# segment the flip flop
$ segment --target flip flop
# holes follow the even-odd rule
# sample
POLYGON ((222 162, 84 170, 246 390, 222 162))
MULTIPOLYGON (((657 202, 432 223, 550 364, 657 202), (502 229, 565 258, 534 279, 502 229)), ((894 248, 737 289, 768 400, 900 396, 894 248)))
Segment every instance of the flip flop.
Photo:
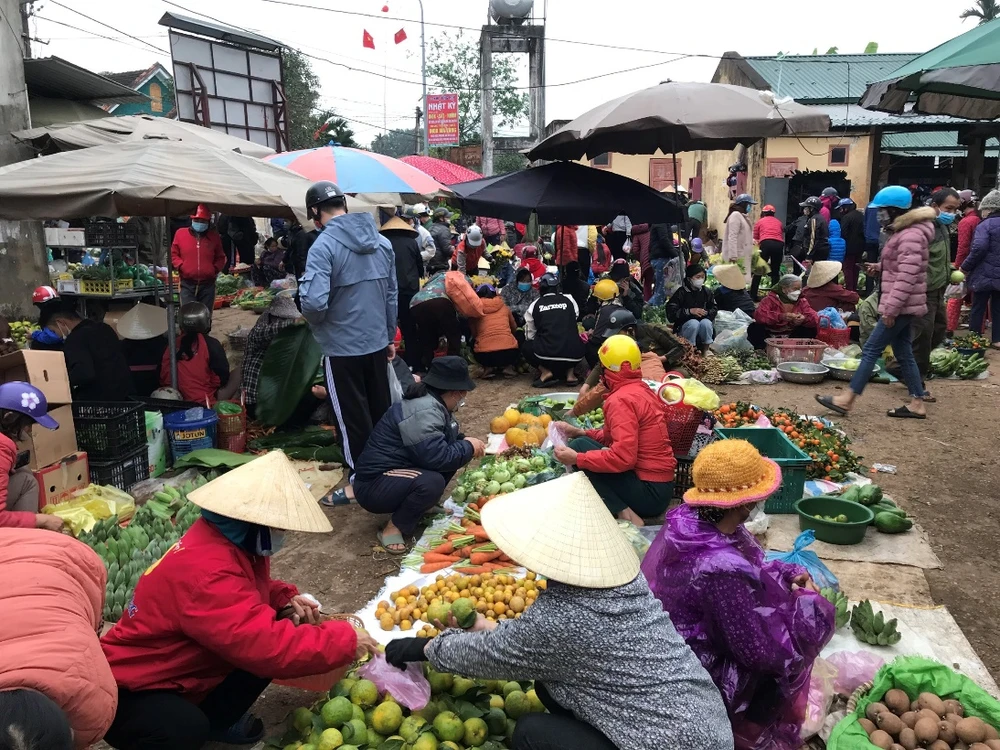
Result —
POLYGON ((248 712, 246 713, 231 726, 223 730, 215 730, 210 733, 209 739, 214 742, 235 745, 253 745, 262 739, 264 735, 264 725, 261 719, 248 712))
POLYGON ((937 399, 929 394, 929 392, 925 392, 925 393, 922 397, 922 401, 925 403, 937 403, 937 399))
POLYGON ((538 389, 546 388, 554 386, 560 385, 562 381, 558 378, 550 378, 552 379, 545 380, 537 379, 532 383, 532 387, 538 389))
POLYGON ((815 400, 821 405, 830 411, 846 417, 850 411, 834 403, 832 397, 816 395, 815 400))
POLYGON ((498 378, 499 377, 498 373, 494 370, 488 374, 483 375, 483 379, 488 380, 494 380, 498 378))
POLYGON ((907 406, 903 406, 887 411, 887 416, 895 418, 918 419, 922 420, 926 419, 926 415, 918 414, 909 410, 907 406))
POLYGON ((404 555, 409 551, 406 547, 406 542, 402 535, 398 533, 390 534, 385 534, 381 531, 376 534, 377 543, 389 554, 395 556, 400 556, 404 555), (389 545, 403 545, 403 549, 397 550, 391 549, 389 545))
POLYGON ((318 501, 325 507, 335 507, 348 505, 353 501, 347 496, 345 488, 333 490, 318 501))

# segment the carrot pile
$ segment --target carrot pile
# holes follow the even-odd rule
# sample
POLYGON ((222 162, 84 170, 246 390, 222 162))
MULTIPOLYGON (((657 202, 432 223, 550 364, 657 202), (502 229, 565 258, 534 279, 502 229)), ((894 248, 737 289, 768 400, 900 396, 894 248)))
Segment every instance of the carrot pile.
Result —
POLYGON ((420 572, 426 574, 432 573, 454 566, 456 572, 466 575, 474 575, 504 570, 514 565, 513 561, 501 551, 491 542, 485 530, 478 522, 478 511, 470 505, 460 525, 452 523, 446 528, 444 537, 434 547, 423 553, 423 563, 420 568, 420 572))

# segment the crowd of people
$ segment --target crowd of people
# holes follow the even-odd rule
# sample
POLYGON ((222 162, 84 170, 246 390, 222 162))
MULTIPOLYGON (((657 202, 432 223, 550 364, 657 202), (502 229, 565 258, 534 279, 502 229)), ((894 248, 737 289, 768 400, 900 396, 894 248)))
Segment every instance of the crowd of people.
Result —
MULTIPOLYGON (((803 568, 765 560, 762 548, 742 524, 781 484, 781 469, 744 440, 717 441, 697 454, 683 504, 670 510, 677 465, 661 400, 643 379, 660 380, 688 346, 710 353, 720 316, 743 316, 746 341, 761 350, 770 338, 814 338, 830 310, 858 323, 864 353, 849 392, 816 398, 829 410, 846 415, 863 392, 876 361, 890 344, 911 399, 888 416, 926 419, 928 353, 958 327, 950 313, 966 288, 952 289, 953 263, 966 273, 977 330, 1000 295, 1000 191, 983 198, 942 187, 923 206, 905 186, 883 188, 863 212, 831 187, 801 202, 801 217, 785 227, 769 205, 752 224, 753 195, 737 195, 725 219, 721 248, 709 234, 708 206, 684 197, 686 222, 637 225, 623 212, 604 227, 565 225, 526 241, 527 228, 477 216, 457 232, 451 210, 418 205, 378 225, 370 214, 349 212, 350 199, 332 182, 319 182, 305 196, 314 229, 281 225, 256 258, 239 248, 252 230, 237 220, 225 227, 229 250, 201 207, 173 239, 182 297, 175 358, 168 350, 166 317, 158 307, 137 304, 117 327, 83 319, 48 287, 35 294, 42 328, 32 345, 64 351, 75 400, 120 400, 123 395, 162 393, 176 360, 178 397, 200 404, 230 397, 242 386, 250 412, 258 405, 261 364, 272 340, 288 326, 307 325, 323 354, 324 383, 314 393, 326 401, 344 456, 349 483, 320 500, 326 507, 352 503, 390 519, 376 537, 387 553, 402 556, 455 474, 487 451, 482 439, 464 435, 456 416, 476 380, 512 376, 525 364, 535 369, 535 388, 578 387, 582 398, 600 395, 605 425, 592 431, 557 421, 563 441, 553 452, 569 475, 492 501, 482 509, 482 525, 502 553, 551 582, 522 618, 495 624, 480 615, 469 631, 447 629, 437 639, 399 638, 385 649, 390 665, 428 661, 435 669, 489 679, 532 680, 547 712, 521 718, 510 743, 515 750, 585 748, 631 750, 678 745, 699 749, 796 750, 814 661, 833 634, 836 613, 803 568), (251 331, 241 367, 232 372, 220 341, 210 335, 215 278, 228 254, 244 259, 262 283, 293 272, 299 287, 279 293, 251 331), (642 564, 616 525, 620 519, 638 526, 665 515, 665 521, 642 564), (649 309, 662 308, 666 324, 647 323, 649 309), (876 290, 857 289, 861 268, 876 290), (487 267, 494 281, 472 282, 487 267), (873 248, 869 215, 880 230, 873 248)), ((25 383, 6 383, 0 390, 0 558, 14 577, 5 598, 55 612, 1 637, 0 706, 0 746, 63 750, 102 738, 119 750, 196 749, 211 741, 248 745, 261 739, 265 727, 249 710, 271 680, 290 680, 333 671, 377 650, 373 637, 351 624, 321 617, 315 601, 271 575, 270 562, 289 532, 330 533, 328 518, 282 452, 269 453, 188 494, 203 514, 176 546, 143 574, 120 622, 98 638, 104 566, 88 549, 54 533, 63 522, 38 510, 37 488, 19 465, 15 442, 34 424, 55 429, 43 394, 25 383), (33 671, 27 666, 43 652, 57 669, 33 671), (37 652, 14 645, 29 637, 37 652)))

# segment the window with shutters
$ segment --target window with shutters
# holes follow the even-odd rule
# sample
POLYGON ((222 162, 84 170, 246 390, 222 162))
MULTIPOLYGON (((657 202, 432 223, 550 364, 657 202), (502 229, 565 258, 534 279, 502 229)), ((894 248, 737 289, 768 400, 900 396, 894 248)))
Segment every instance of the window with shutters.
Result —
POLYGON ((150 84, 149 91, 151 112, 162 112, 163 110, 162 90, 160 85, 154 82, 150 84))

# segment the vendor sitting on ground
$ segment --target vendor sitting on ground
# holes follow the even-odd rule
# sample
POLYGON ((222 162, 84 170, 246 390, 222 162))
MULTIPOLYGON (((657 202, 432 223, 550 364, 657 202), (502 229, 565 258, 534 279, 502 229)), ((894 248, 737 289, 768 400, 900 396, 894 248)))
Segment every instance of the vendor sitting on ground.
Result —
POLYGON ((599 362, 598 352, 604 340, 601 333, 607 328, 610 318, 614 313, 625 309, 619 300, 620 290, 617 284, 610 279, 604 278, 596 282, 590 296, 583 307, 580 317, 583 328, 589 332, 585 348, 587 363, 593 369, 599 362))
MULTIPOLYGON (((615 335, 622 334, 638 341, 638 323, 632 313, 623 308, 612 311, 605 328, 600 333, 602 342, 615 335)), ((574 414, 588 413, 601 404, 607 391, 600 382, 604 371, 603 365, 599 362, 592 368, 580 390, 578 403, 594 390, 601 392, 600 401, 586 409, 574 409, 574 414)), ((662 357, 654 352, 646 349, 640 342, 642 375, 644 379, 660 382, 666 374, 662 357)))
POLYGON ((721 264, 712 267, 712 273, 720 285, 715 291, 714 296, 715 305, 719 311, 734 312, 739 309, 752 318, 755 312, 756 306, 751 296, 746 289, 745 276, 738 266, 734 264, 721 264))
POLYGON ((118 686, 118 709, 105 741, 118 750, 152 750, 159 747, 197 750, 210 740, 231 744, 254 744, 264 735, 264 724, 247 712, 273 679, 294 679, 325 674, 377 650, 373 637, 343 621, 322 619, 316 603, 290 584, 270 578, 270 557, 282 547, 286 532, 330 533, 331 525, 287 456, 277 450, 235 469, 189 494, 188 499, 202 508, 202 515, 178 543, 141 576, 125 614, 102 639, 102 647, 118 686))
MULTIPOLYGON (((207 334, 211 326, 211 314, 206 306, 198 302, 190 302, 180 308, 180 321, 181 335, 177 342, 177 388, 185 401, 212 405, 218 400, 223 400, 231 394, 220 395, 220 389, 229 383, 230 375, 229 363, 221 342, 207 334)), ((160 386, 171 386, 170 349, 163 354, 160 373, 160 386)))
POLYGON ((844 312, 854 312, 860 299, 857 293, 846 289, 837 281, 842 269, 842 263, 838 261, 818 261, 811 266, 806 285, 801 295, 816 313, 831 307, 844 312))
POLYGON ((160 387, 160 371, 164 353, 168 344, 166 335, 168 328, 166 309, 153 305, 138 303, 121 317, 116 326, 131 373, 136 395, 140 397, 148 397, 160 387))
POLYGON ((267 309, 257 320, 247 337, 242 366, 242 384, 248 416, 254 417, 258 396, 258 386, 261 370, 266 352, 272 341, 279 331, 304 320, 295 303, 294 293, 288 289, 277 294, 267 309))
POLYGON ((485 444, 477 438, 463 436, 453 415, 465 397, 475 386, 468 373, 468 365, 461 357, 446 356, 436 358, 418 388, 393 405, 376 425, 355 467, 354 494, 359 505, 371 513, 392 515, 391 520, 378 535, 378 543, 393 555, 406 552, 406 539, 414 534, 424 513, 440 501, 445 487, 457 471, 472 460, 485 455, 485 444))
POLYGON ((544 576, 536 602, 518 618, 493 623, 480 614, 468 632, 452 626, 434 639, 399 638, 386 645, 387 662, 402 669, 406 663, 428 661, 438 672, 475 675, 490 679, 535 681, 535 690, 546 711, 530 713, 519 718, 510 743, 511 750, 644 750, 675 748, 687 750, 733 750, 732 734, 718 690, 652 595, 633 550, 584 474, 577 473, 497 498, 482 508, 482 526, 501 551, 521 565, 544 576))
POLYGON ((523 326, 525 313, 530 306, 539 296, 538 290, 534 287, 531 272, 526 268, 520 268, 516 273, 515 280, 502 287, 501 298, 510 310, 519 326, 523 326))
POLYGON ((516 375, 514 368, 521 358, 518 341, 515 336, 517 325, 510 310, 497 295, 494 287, 489 284, 483 284, 477 290, 477 295, 482 301, 483 317, 468 319, 473 335, 473 355, 477 363, 484 367, 483 378, 492 379, 502 373, 510 377, 516 375))
POLYGON ((706 273, 700 265, 687 266, 685 280, 681 287, 673 294, 666 306, 666 316, 674 324, 674 330, 703 352, 707 352, 714 339, 714 320, 718 311, 712 291, 704 288, 706 273))
POLYGON ((771 289, 759 304, 754 315, 755 322, 748 327, 748 339, 755 349, 760 350, 766 349, 766 339, 773 337, 778 338, 815 338, 820 323, 817 313, 802 296, 802 281, 800 277, 792 274, 786 274, 780 278, 777 287, 771 289))
POLYGON ((522 345, 522 353, 529 364, 539 369, 540 375, 533 383, 534 388, 547 388, 564 382, 571 387, 579 383, 573 371, 584 356, 584 346, 577 329, 578 310, 574 299, 569 295, 560 293, 558 278, 553 274, 546 273, 539 281, 540 296, 528 309, 525 316, 525 340, 522 345))
POLYGON ((813 661, 834 634, 835 612, 803 568, 775 561, 765 563, 764 550, 744 525, 755 506, 778 490, 782 472, 775 462, 762 456, 750 443, 740 440, 725 440, 713 443, 701 451, 692 466, 694 486, 684 494, 685 505, 669 511, 664 525, 645 557, 641 567, 654 593, 680 633, 710 673, 727 706, 738 749, 797 750, 802 745, 799 734, 805 711, 813 661))
POLYGON ((279 247, 277 238, 269 237, 264 242, 262 253, 251 268, 251 275, 254 285, 262 287, 269 287, 272 282, 284 277, 284 259, 285 251, 279 247))
POLYGON ((72 303, 66 303, 63 307, 49 312, 46 327, 64 341, 63 349, 74 401, 91 401, 118 402, 126 400, 135 393, 131 372, 120 341, 114 330, 105 323, 82 318, 71 308, 72 303))
POLYGON ((39 528, 60 531, 64 523, 59 517, 39 512, 40 492, 39 485, 26 461, 22 467, 18 465, 19 452, 16 443, 25 439, 31 427, 36 423, 49 430, 56 430, 60 426, 47 412, 46 396, 37 387, 25 382, 14 381, 0 384, 0 527, 39 528))
POLYGON ((618 259, 612 263, 608 277, 617 284, 619 289, 618 300, 620 304, 631 312, 637 319, 641 318, 644 302, 642 285, 632 276, 628 262, 623 259, 618 259))
POLYGON ((604 401, 605 424, 602 429, 584 430, 564 422, 559 423, 560 430, 569 441, 568 447, 555 447, 555 459, 567 466, 575 466, 584 471, 612 514, 639 527, 643 526, 643 519, 657 516, 665 512, 673 495, 674 474, 677 463, 673 455, 667 426, 666 413, 657 395, 642 381, 641 355, 638 345, 632 338, 619 334, 609 338, 601 348, 600 358, 603 369, 601 382, 609 392, 604 401))
POLYGON ((534 281, 537 282, 547 271, 545 264, 539 258, 539 251, 537 245, 523 245, 522 252, 521 267, 528 269, 531 274, 534 281))

